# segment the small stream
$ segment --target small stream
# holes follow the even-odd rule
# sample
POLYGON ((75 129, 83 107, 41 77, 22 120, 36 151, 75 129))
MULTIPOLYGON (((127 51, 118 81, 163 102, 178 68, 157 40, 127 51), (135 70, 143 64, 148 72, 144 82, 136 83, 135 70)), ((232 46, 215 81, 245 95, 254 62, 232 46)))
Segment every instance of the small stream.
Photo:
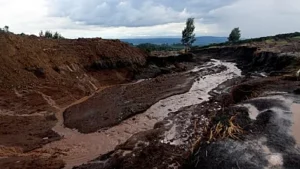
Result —
MULTIPOLYGON (((168 116, 169 113, 178 111, 181 108, 201 103, 208 100, 210 96, 208 93, 222 83, 227 80, 241 75, 241 71, 236 67, 234 63, 224 62, 213 60, 207 63, 203 68, 196 68, 191 72, 198 72, 206 68, 211 68, 222 65, 227 67, 226 70, 216 74, 213 74, 201 77, 200 74, 198 80, 196 80, 189 92, 182 94, 172 96, 162 100, 153 105, 146 111, 124 121, 120 124, 103 131, 99 131, 94 133, 86 134, 79 133, 78 131, 67 128, 64 127, 62 114, 64 110, 62 110, 56 115, 59 121, 53 130, 63 136, 63 139, 46 145, 42 148, 35 151, 42 153, 47 156, 59 152, 61 159, 65 161, 67 169, 80 165, 96 158, 101 155, 113 150, 118 145, 124 142, 134 134, 143 131, 153 129, 154 125, 168 116)), ((89 98, 83 98, 72 105, 75 105, 89 98)), ((166 139, 175 139, 168 135, 166 139)))

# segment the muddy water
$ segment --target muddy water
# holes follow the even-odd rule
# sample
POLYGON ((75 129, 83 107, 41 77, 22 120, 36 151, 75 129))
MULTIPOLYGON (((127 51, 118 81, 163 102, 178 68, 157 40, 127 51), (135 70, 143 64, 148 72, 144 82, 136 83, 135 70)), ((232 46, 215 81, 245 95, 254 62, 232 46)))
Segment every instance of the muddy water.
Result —
MULTIPOLYGON (((108 152, 114 149, 118 145, 124 142, 134 134, 143 131, 148 130, 153 128, 154 124, 168 116, 168 113, 176 111, 183 107, 198 104, 209 99, 209 92, 223 82, 241 74, 241 71, 232 63, 224 63, 214 60, 205 67, 210 67, 224 65, 228 69, 220 73, 204 76, 200 80, 195 82, 189 92, 179 95, 172 96, 162 100, 152 106, 145 112, 128 119, 119 124, 104 131, 100 131, 89 134, 83 134, 73 130, 64 127, 63 122, 63 110, 58 113, 57 117, 59 121, 53 130, 63 136, 62 140, 45 145, 42 149, 36 150, 41 153, 42 153, 46 156, 53 154, 59 154, 61 159, 65 161, 66 165, 66 168, 71 168, 74 166, 80 165, 94 159, 100 155, 108 152)), ((89 98, 84 98, 74 103, 75 105, 89 98)), ((174 139, 169 137, 168 136, 167 140, 174 139)), ((170 136, 175 137, 176 133, 170 136)), ((173 126, 172 130, 176 130, 173 126)), ((192 71, 197 72, 197 69, 192 71)))
POLYGON ((294 103, 291 108, 291 110, 293 113, 293 121, 292 132, 295 139, 298 145, 300 145, 300 104, 298 104, 294 103))

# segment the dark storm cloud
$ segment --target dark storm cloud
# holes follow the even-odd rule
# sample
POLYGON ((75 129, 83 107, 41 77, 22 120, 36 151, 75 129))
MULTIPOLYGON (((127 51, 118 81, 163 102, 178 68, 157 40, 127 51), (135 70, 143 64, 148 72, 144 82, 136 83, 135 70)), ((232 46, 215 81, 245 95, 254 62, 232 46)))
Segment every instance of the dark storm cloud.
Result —
POLYGON ((125 26, 129 27, 148 26, 184 21, 187 17, 204 18, 204 21, 208 12, 210 11, 230 4, 237 0, 185 0, 187 1, 179 0, 144 0, 146 1, 138 0, 49 0, 50 9, 49 10, 51 16, 64 17, 70 18, 73 21, 81 22, 87 25, 114 26, 125 26))

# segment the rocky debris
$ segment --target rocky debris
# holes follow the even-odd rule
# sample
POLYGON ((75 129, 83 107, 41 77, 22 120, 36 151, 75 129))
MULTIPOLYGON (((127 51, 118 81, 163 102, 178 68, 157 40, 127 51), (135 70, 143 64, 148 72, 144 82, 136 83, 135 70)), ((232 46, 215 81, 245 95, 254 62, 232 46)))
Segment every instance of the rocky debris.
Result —
POLYGON ((299 95, 300 93, 300 88, 298 88, 294 90, 294 93, 299 95))

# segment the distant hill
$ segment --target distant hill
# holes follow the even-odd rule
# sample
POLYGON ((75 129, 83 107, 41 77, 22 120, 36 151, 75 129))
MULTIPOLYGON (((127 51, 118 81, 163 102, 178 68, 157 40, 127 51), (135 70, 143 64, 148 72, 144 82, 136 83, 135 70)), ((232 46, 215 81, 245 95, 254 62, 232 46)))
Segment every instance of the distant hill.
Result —
MULTIPOLYGON (((141 44, 144 43, 150 43, 159 45, 162 44, 170 44, 181 43, 181 38, 141 38, 139 39, 121 39, 121 41, 134 44, 135 45, 141 44)), ((207 36, 203 36, 201 37, 197 37, 195 42, 194 45, 202 46, 207 45, 214 43, 222 43, 227 41, 227 37, 219 37, 207 36)))

